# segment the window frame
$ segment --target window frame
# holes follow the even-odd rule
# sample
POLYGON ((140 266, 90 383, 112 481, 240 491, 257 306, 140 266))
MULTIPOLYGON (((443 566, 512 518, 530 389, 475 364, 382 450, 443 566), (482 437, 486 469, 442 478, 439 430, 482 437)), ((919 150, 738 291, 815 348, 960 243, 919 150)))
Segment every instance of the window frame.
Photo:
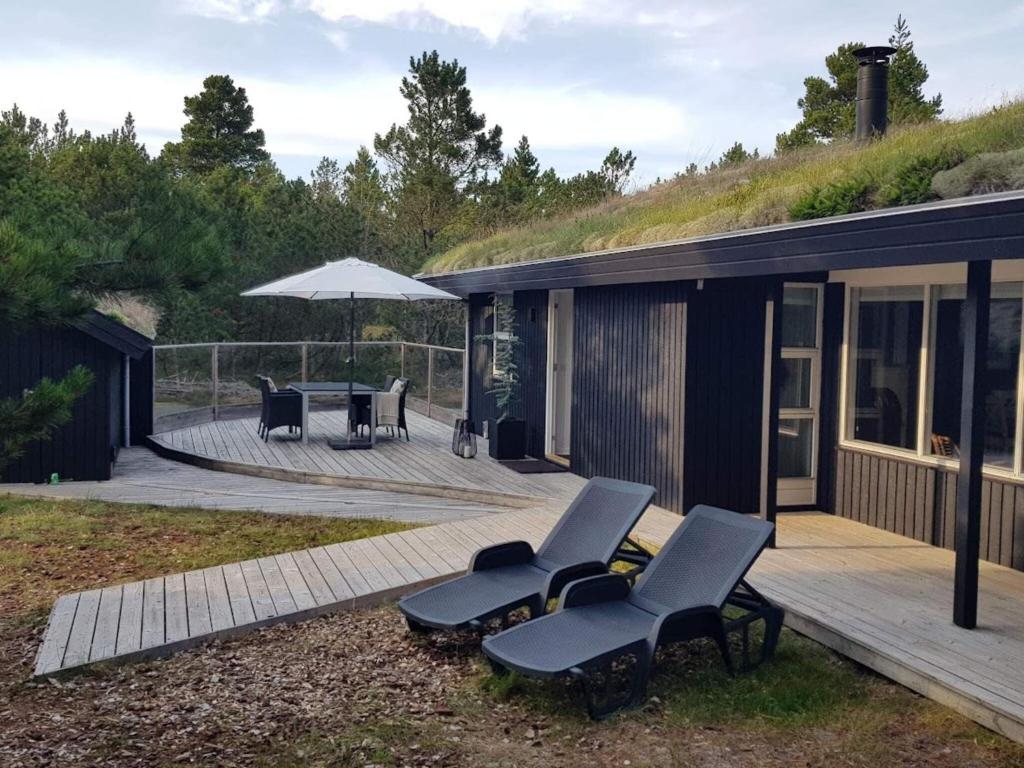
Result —
POLYGON ((807 476, 778 478, 779 491, 798 493, 809 485, 811 490, 816 486, 819 470, 820 406, 821 349, 823 336, 824 283, 791 282, 787 281, 783 288, 800 288, 813 289, 816 293, 814 346, 808 347, 780 347, 780 356, 782 360, 793 359, 808 360, 810 364, 810 377, 808 406, 804 408, 787 408, 780 405, 778 409, 778 419, 780 423, 784 420, 810 421, 812 433, 811 438, 811 457, 810 472, 807 476))
MULTIPOLYGON (((932 411, 936 333, 935 308, 936 289, 944 285, 966 285, 966 262, 918 268, 890 267, 831 273, 830 282, 844 282, 843 332, 840 363, 839 420, 839 447, 949 470, 959 469, 959 459, 932 455, 929 436, 932 424, 932 411), (923 286, 923 309, 921 344, 919 355, 916 444, 912 450, 848 437, 854 406, 852 356, 856 347, 857 308, 854 304, 854 290, 885 285, 900 287, 923 286)), ((1024 481, 1024 284, 1020 294, 1022 303, 1021 340, 1017 364, 1017 399, 1012 468, 983 464, 983 476, 1007 480, 1024 481)), ((1004 262, 993 262, 993 285, 1000 283, 1024 283, 1024 260, 1008 260, 1004 262)))

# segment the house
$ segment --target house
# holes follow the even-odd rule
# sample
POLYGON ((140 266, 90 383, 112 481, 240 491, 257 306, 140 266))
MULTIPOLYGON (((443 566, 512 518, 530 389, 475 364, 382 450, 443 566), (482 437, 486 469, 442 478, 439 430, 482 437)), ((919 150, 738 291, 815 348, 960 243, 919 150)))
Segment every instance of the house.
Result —
MULTIPOLYGON (((819 509, 958 551, 958 624, 972 625, 977 556, 1024 571, 1024 360, 1021 340, 1024 294, 1024 193, 1013 191, 603 252, 424 275, 420 279, 468 299, 468 339, 493 330, 494 300, 513 302, 522 352, 520 417, 526 421, 528 454, 566 463, 580 476, 606 475, 653 484, 659 491, 656 503, 680 513, 701 502, 774 518, 777 510, 819 509)), ((487 391, 493 366, 490 344, 470 343, 468 406, 477 428, 495 415, 487 391)))
POLYGON ((121 447, 141 443, 152 432, 153 412, 153 357, 151 340, 109 317, 94 310, 62 326, 10 330, 0 335, 0 398, 17 398, 43 378, 59 380, 78 364, 93 371, 95 381, 89 391, 75 404, 71 421, 55 431, 52 440, 30 444, 22 457, 0 470, 5 482, 45 482, 55 473, 62 480, 108 480, 121 447))

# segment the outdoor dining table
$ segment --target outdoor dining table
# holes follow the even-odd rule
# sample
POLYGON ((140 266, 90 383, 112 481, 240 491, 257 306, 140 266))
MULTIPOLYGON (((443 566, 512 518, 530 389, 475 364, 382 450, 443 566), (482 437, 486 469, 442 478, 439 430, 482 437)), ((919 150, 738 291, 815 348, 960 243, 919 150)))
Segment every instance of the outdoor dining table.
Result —
MULTIPOLYGON (((290 383, 287 388, 299 392, 302 396, 302 443, 308 443, 309 401, 311 396, 324 395, 347 395, 349 391, 349 382, 320 382, 290 383)), ((369 438, 359 438, 352 435, 351 419, 346 418, 348 433, 344 439, 333 439, 328 441, 331 446, 352 447, 354 443, 361 442, 365 443, 365 447, 372 448, 375 444, 375 429, 371 426, 376 424, 376 395, 381 390, 372 386, 352 381, 351 388, 353 395, 370 395, 370 423, 369 438)))

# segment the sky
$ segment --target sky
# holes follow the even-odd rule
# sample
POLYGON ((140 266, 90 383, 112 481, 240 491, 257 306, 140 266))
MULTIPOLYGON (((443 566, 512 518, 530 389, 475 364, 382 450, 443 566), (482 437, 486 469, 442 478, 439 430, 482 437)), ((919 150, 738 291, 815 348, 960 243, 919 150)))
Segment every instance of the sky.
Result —
POLYGON ((78 130, 109 131, 130 111, 151 154, 179 136, 184 95, 198 92, 206 74, 229 74, 246 89, 274 160, 288 176, 306 176, 323 155, 345 162, 407 113, 398 88, 411 56, 434 49, 466 66, 476 109, 503 128, 507 153, 525 132, 542 164, 566 175, 597 167, 611 146, 633 150, 638 158, 633 184, 640 187, 687 167, 712 161, 735 141, 770 152, 776 134, 797 122, 803 77, 824 73, 823 58, 843 42, 886 43, 898 10, 908 17, 917 51, 932 72, 925 94, 942 93, 948 116, 972 113, 1024 93, 1024 0, 904 0, 900 3, 835 0, 506 0, 0 0, 0 107, 14 104, 49 123, 62 107, 78 130))

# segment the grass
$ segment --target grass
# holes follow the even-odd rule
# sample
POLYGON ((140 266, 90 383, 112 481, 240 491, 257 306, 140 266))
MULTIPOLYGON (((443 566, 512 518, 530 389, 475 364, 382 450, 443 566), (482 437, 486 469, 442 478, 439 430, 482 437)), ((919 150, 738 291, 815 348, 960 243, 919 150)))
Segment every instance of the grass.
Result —
POLYGON ((287 516, 75 500, 52 500, 0 495, 0 612, 9 617, 31 618, 46 610, 58 594, 123 581, 134 580, 402 530, 412 526, 382 520, 287 516))
MULTIPOLYGON (((891 185, 897 172, 915 160, 954 150, 965 157, 1024 147, 1024 100, 1016 100, 978 116, 892 129, 884 140, 865 145, 840 142, 731 166, 698 176, 680 178, 563 218, 534 223, 461 244, 429 261, 423 270, 433 273, 655 243, 785 222, 791 220, 789 209, 811 191, 838 182, 867 179, 878 189, 891 185)), ((886 206, 885 195, 872 199, 871 207, 886 206)))

